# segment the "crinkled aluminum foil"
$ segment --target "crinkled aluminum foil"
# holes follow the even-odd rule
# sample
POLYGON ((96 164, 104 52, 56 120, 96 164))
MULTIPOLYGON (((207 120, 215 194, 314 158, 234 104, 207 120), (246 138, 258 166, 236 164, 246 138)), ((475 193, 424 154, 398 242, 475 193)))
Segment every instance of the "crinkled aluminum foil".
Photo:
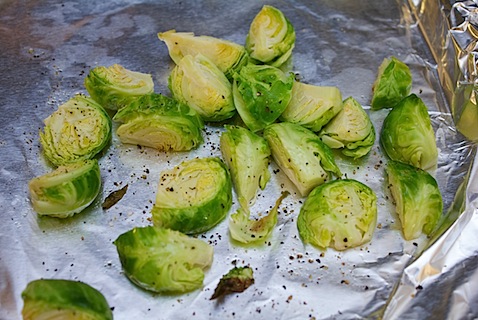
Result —
MULTIPOLYGON (((0 179, 3 189, 0 195, 2 223, 0 227, 0 319, 21 319, 21 293, 29 281, 41 278, 73 279, 85 282, 102 292, 114 310, 115 319, 287 319, 432 318, 437 319, 474 318, 478 316, 476 290, 472 285, 478 276, 476 265, 476 198, 475 145, 455 129, 471 116, 461 116, 469 101, 474 102, 474 36, 475 10, 472 2, 443 5, 435 1, 254 1, 133 1, 53 1, 4 1, 0 3, 0 82, 2 121, 0 128, 0 179), (136 287, 124 276, 112 241, 131 228, 150 224, 150 214, 160 173, 184 160, 197 156, 220 156, 219 141, 220 127, 208 126, 204 134, 206 143, 194 152, 169 154, 122 144, 115 135, 100 159, 103 181, 103 194, 88 210, 68 220, 37 217, 29 202, 27 184, 31 178, 51 171, 42 155, 38 139, 43 119, 77 92, 86 93, 82 81, 91 67, 119 63, 129 69, 152 74, 157 91, 168 95, 167 78, 173 66, 165 45, 158 40, 156 33, 171 29, 193 32, 244 43, 250 22, 264 4, 270 4, 282 10, 296 28, 297 39, 292 67, 303 82, 339 87, 344 97, 353 96, 368 109, 375 74, 384 57, 395 55, 410 66, 414 81, 412 91, 421 97, 430 110, 440 152, 438 168, 433 172, 443 194, 447 218, 443 231, 433 239, 403 240, 384 177, 385 159, 377 142, 370 155, 363 160, 353 162, 338 156, 338 164, 347 177, 367 183, 378 195, 379 221, 372 241, 363 247, 341 252, 330 250, 323 252, 301 243, 295 223, 302 201, 282 172, 275 173, 266 189, 259 194, 254 213, 266 212, 284 189, 292 192, 280 206, 279 221, 272 237, 262 245, 244 248, 231 242, 227 230, 227 220, 198 238, 213 244, 215 251, 214 262, 206 274, 203 289, 185 295, 165 296, 152 294, 136 287), (234 266, 249 265, 254 269, 255 284, 242 293, 231 295, 217 301, 209 300, 219 279, 234 266), (128 191, 121 201, 108 210, 101 210, 101 203, 109 193, 127 185, 128 191)), ((378 133, 387 110, 369 112, 378 133)), ((476 128, 462 124, 462 132, 473 141, 476 128)))

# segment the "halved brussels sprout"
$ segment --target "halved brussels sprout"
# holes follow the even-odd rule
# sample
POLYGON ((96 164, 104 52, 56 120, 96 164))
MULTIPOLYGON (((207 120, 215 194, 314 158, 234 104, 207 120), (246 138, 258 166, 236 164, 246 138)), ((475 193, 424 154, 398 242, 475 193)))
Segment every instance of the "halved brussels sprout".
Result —
POLYGON ((389 186, 392 196, 395 201, 396 211, 400 220, 404 237, 408 241, 419 237, 423 233, 430 235, 435 229, 441 217, 443 206, 442 197, 437 182, 428 172, 416 167, 396 161, 390 160, 387 165, 386 171, 388 176, 389 186))
POLYGON ((159 39, 166 43, 171 58, 177 65, 182 58, 188 55, 195 56, 200 53, 205 56, 215 64, 226 76, 230 80, 232 80, 232 75, 248 62, 248 56, 246 50, 243 46, 230 41, 209 36, 195 36, 194 33, 186 32, 177 32, 174 30, 158 33, 159 39))
POLYGON ((292 97, 287 107, 281 115, 281 120, 288 122, 299 124, 315 132, 317 132, 334 117, 339 113, 343 106, 342 96, 340 91, 337 87, 327 86, 317 86, 294 81, 292 89, 292 97))
POLYGON ((324 144, 316 134, 309 130, 297 124, 285 122, 272 124, 264 129, 264 137, 268 142, 271 149, 273 158, 278 165, 295 185, 302 196, 306 196, 313 188, 330 180, 332 173, 339 177, 342 175, 340 170, 336 164, 332 152, 328 146, 324 144))
POLYGON ((392 108, 405 97, 409 95, 412 84, 412 75, 407 65, 395 57, 385 58, 379 68, 377 76, 372 88, 373 90, 371 105, 372 110, 378 110, 384 108, 392 108))
POLYGON ((196 56, 187 55, 182 58, 171 73, 168 81, 170 90, 176 99, 188 105, 193 109, 206 121, 222 121, 230 118, 235 115, 236 111, 233 100, 231 84, 222 71, 213 63, 208 58, 198 53, 196 56))
POLYGON ((304 243, 309 243, 322 249, 329 247, 339 250, 343 250, 361 245, 369 241, 373 234, 377 220, 377 215, 376 196, 372 189, 358 181, 350 179, 343 179, 328 182, 315 188, 309 195, 303 205, 298 217, 297 224, 300 236, 304 243))
POLYGON ((231 174, 233 184, 238 197, 239 203, 245 208, 254 203, 256 194, 259 188, 264 189, 270 178, 270 173, 268 168, 271 152, 267 142, 264 138, 243 127, 226 125, 226 130, 221 134, 220 141, 220 147, 223 158, 228 167, 231 174))
POLYGON ((427 108, 421 99, 412 93, 392 109, 384 120, 380 136, 380 142, 385 152, 390 159, 410 164, 414 166, 425 170, 433 167, 437 164, 438 152, 435 140, 435 135, 431 123, 427 108))
POLYGON ((41 279, 32 281, 29 283, 22 293, 22 298, 24 302, 22 312, 23 320, 53 319, 72 320, 113 320, 113 315, 108 303, 102 293, 96 289, 85 283, 78 281, 55 279, 41 279))
POLYGON ((160 293, 175 294, 193 291, 201 287, 204 279, 204 271, 212 264, 213 256, 213 247, 203 241, 189 237, 177 231, 149 226, 133 229, 120 235, 114 242, 125 274, 133 283, 144 289, 160 293))
POLYGON ((320 139, 332 149, 340 149, 344 155, 357 159, 364 156, 369 153, 375 141, 375 129, 368 115, 359 103, 354 98, 350 97, 344 101, 343 108, 323 129, 320 133, 320 139))
POLYGON ((136 98, 148 94, 153 93, 154 89, 154 85, 152 75, 129 70, 118 64, 114 64, 109 67, 101 66, 91 69, 88 75, 84 80, 84 84, 91 97, 105 108, 112 110, 117 110, 127 105, 136 98))
POLYGON ((162 172, 156 196, 156 202, 152 210, 153 222, 155 226, 173 229, 188 234, 194 234, 204 232, 212 228, 224 219, 232 204, 232 182, 226 166, 219 158, 212 157, 208 158, 198 158, 184 161, 172 169, 162 172))
POLYGON ((102 106, 92 99, 81 94, 78 94, 59 107, 60 108, 44 120, 45 127, 43 132, 40 132, 40 141, 45 155, 53 164, 57 166, 84 160, 91 159, 99 153, 108 143, 111 137, 111 119, 102 106))
POLYGON ((270 5, 264 5, 260 11, 255 17, 252 22, 246 40, 246 48, 251 58, 260 62, 278 67, 288 60, 295 45, 296 36, 294 28, 290 22, 280 10, 270 5))
POLYGON ((288 76, 278 68, 267 65, 256 65, 250 64, 243 67, 239 72, 234 74, 233 91, 234 103, 239 114, 246 125, 250 129, 254 132, 264 129, 267 125, 271 124, 277 120, 283 112, 291 99, 294 76, 291 72, 288 76))
POLYGON ((116 121, 123 122, 117 129, 117 135, 123 143, 139 145, 150 147, 164 151, 188 151, 195 148, 203 142, 202 131, 204 124, 198 113, 188 106, 173 99, 160 94, 153 94, 142 96, 117 112, 113 119, 116 121))
POLYGON ((33 178, 29 183, 29 189, 32 205, 35 211, 40 215, 45 215, 60 218, 68 218, 80 212, 90 205, 98 195, 101 189, 101 180, 100 169, 97 160, 93 159, 79 162, 58 167, 54 171, 38 177, 33 178))

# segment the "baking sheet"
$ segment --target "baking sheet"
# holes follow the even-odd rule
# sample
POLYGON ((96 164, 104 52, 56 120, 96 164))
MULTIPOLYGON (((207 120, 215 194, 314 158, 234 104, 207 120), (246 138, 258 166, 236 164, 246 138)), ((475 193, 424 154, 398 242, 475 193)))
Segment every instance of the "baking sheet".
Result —
MULTIPOLYGON (((322 319, 395 318, 404 315, 440 318, 472 318, 477 316, 475 290, 469 287, 476 275, 475 250, 470 239, 476 239, 476 214, 475 146, 456 130, 441 70, 442 66, 430 48, 415 17, 423 3, 395 1, 247 1, 230 2, 204 1, 119 1, 101 2, 45 1, 0 2, 0 103, 3 119, 0 129, 0 180, 4 189, 0 194, 2 223, 0 229, 0 319, 21 319, 21 292, 28 282, 40 278, 74 279, 86 282, 102 292, 112 307, 115 319, 300 319, 309 318, 322 319), (322 252, 300 242, 295 222, 302 200, 283 173, 274 174, 266 189, 259 196, 255 211, 267 211, 283 189, 291 191, 280 207, 278 224, 271 238, 260 246, 242 247, 232 243, 227 232, 227 220, 199 237, 215 246, 214 262, 206 274, 203 288, 188 294, 171 296, 151 294, 136 287, 123 275, 113 240, 133 227, 148 225, 160 172, 194 156, 220 156, 218 138, 222 128, 208 125, 204 133, 205 143, 192 153, 163 153, 151 149, 121 144, 115 135, 100 159, 103 182, 102 194, 88 210, 68 220, 37 217, 29 202, 27 184, 31 178, 52 171, 41 154, 38 137, 44 119, 77 92, 86 93, 82 81, 91 67, 118 63, 129 69, 152 74, 156 91, 168 95, 167 78, 173 66, 165 46, 157 37, 156 33, 172 29, 223 38, 243 44, 251 21, 264 3, 276 6, 290 19, 296 30, 297 40, 293 55, 293 68, 303 82, 340 87, 343 97, 353 96, 368 110, 375 73, 384 57, 396 56, 410 66, 414 80, 412 91, 421 97, 429 108, 440 151, 438 168, 434 173, 444 197, 445 209, 454 225, 429 248, 432 242, 425 238, 404 242, 385 187, 384 166, 386 162, 377 141, 369 157, 353 162, 337 155, 338 165, 347 177, 359 180, 370 186, 378 196, 379 221, 371 243, 341 253, 331 250, 322 252), (231 295, 220 301, 209 301, 219 278, 235 265, 250 265, 254 270, 255 284, 243 293, 231 295), (103 211, 100 204, 108 194, 128 184, 129 188, 124 198, 109 210, 103 211)), ((369 112, 378 133, 387 111, 369 112)), ((427 1, 427 12, 442 13, 439 2, 427 1)))

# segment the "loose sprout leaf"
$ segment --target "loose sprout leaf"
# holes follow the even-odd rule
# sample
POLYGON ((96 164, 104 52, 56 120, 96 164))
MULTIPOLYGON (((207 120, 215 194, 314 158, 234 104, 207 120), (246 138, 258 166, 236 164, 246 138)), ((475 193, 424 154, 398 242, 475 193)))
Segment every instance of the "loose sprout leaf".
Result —
POLYGON ((114 191, 109 194, 105 199, 102 205, 102 209, 106 210, 110 208, 120 201, 126 193, 128 188, 128 185, 126 185, 120 189, 114 191))
POLYGON ((210 299, 211 300, 219 298, 231 293, 240 293, 244 291, 254 283, 253 271, 251 267, 246 266, 244 267, 235 267, 222 277, 219 282, 213 294, 210 299))

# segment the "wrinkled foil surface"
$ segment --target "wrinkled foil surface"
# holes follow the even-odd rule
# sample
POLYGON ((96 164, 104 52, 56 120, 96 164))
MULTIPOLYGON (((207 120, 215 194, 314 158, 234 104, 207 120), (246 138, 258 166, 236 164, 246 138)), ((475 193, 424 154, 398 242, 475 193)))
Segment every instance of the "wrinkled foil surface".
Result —
MULTIPOLYGON (((21 319, 22 293, 28 282, 41 278, 81 280, 102 292, 112 308, 115 319, 422 319, 472 319, 478 317, 478 291, 473 284, 478 282, 477 209, 478 179, 475 167, 475 143, 478 133, 475 93, 478 8, 474 2, 404 1, 278 1, 124 1, 7 1, 0 2, 0 109, 3 115, 0 130, 0 216, 0 319, 21 319), (253 207, 254 214, 266 213, 283 191, 291 192, 280 206, 278 224, 271 238, 256 246, 239 246, 229 239, 227 219, 210 231, 197 237, 214 246, 214 262, 206 274, 203 288, 187 294, 168 296, 149 293, 133 285, 123 274, 113 241, 121 234, 135 227, 149 225, 160 172, 193 157, 220 156, 219 139, 222 127, 208 125, 204 132, 205 143, 191 153, 166 153, 121 143, 114 133, 110 146, 99 156, 103 186, 101 195, 86 211, 66 220, 38 216, 31 207, 27 181, 52 170, 42 154, 38 136, 45 118, 76 93, 87 93, 82 83, 90 68, 118 63, 131 70, 152 74, 156 92, 170 95, 166 82, 173 66, 165 44, 158 40, 157 33, 173 29, 222 38, 243 44, 251 21, 265 3, 281 9, 295 27, 297 39, 293 55, 293 70, 301 81, 317 85, 338 86, 344 98, 352 95, 368 111, 378 134, 388 110, 370 111, 368 107, 377 70, 384 57, 395 56, 409 65, 413 76, 412 92, 421 97, 429 109, 439 149, 438 167, 431 172, 436 178, 444 199, 443 225, 433 237, 407 241, 403 239, 388 189, 384 169, 386 161, 377 140, 371 154, 357 162, 337 155, 337 163, 346 177, 356 179, 370 186, 378 196, 378 224, 371 242, 361 247, 339 252, 331 249, 323 251, 302 243, 298 235, 296 219, 303 201, 289 180, 271 163, 271 180, 253 207), (243 293, 230 295, 220 300, 210 300, 219 279, 235 265, 253 267, 255 283, 243 293), (107 194, 126 186, 129 190, 120 201, 108 210, 102 210, 101 205, 107 194)), ((239 206, 235 200, 231 213, 239 206)))

